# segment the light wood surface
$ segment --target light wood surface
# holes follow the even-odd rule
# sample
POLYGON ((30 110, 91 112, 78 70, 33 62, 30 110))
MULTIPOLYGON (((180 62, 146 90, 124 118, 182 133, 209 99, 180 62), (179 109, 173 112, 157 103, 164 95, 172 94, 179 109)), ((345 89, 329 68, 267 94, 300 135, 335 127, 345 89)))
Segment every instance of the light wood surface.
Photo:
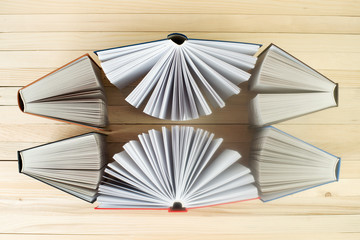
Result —
MULTIPOLYGON (((120 1, 112 0, 61 0, 0 0, 0 217, 0 239, 110 239, 312 239, 360 239, 360 25, 360 0, 354 0, 286 0, 282 1, 248 0, 244 1, 226 0, 221 1, 211 0, 199 1, 157 0, 120 1), (165 211, 128 211, 94 210, 96 203, 91 205, 18 173, 15 151, 87 132, 87 129, 21 113, 17 106, 16 93, 19 88, 33 81, 54 69, 83 54, 100 49, 164 38, 170 32, 181 32, 193 38, 228 40, 260 43, 266 45, 273 42, 340 84, 340 106, 281 123, 277 127, 334 154, 343 157, 339 182, 326 185, 265 204, 258 200, 193 210, 186 213, 169 213, 165 211)), ((184 124, 197 126, 213 132, 224 139, 224 146, 240 151, 246 163, 253 129, 248 127, 247 114, 247 103, 250 95, 244 83, 240 94, 229 99, 225 108, 215 110, 213 114, 184 124)), ((110 128, 108 140, 109 155, 122 150, 123 143, 136 137, 138 133, 176 123, 149 117, 126 103, 124 99, 134 86, 119 91, 104 79, 109 102, 110 128)))

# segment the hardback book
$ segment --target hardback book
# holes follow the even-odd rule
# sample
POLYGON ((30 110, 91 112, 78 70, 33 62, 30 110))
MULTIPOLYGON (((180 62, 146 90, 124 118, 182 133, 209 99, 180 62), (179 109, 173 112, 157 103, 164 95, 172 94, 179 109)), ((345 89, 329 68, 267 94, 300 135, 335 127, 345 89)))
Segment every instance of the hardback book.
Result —
POLYGON ((328 108, 338 106, 338 85, 323 75, 291 55, 275 45, 272 44, 260 54, 255 68, 249 82, 249 89, 257 94, 250 102, 249 113, 250 121, 251 125, 260 126, 268 125, 328 108))
POLYGON ((272 126, 269 126, 258 129, 253 140, 250 158, 251 168, 255 178, 261 200, 265 201, 269 201, 328 183, 334 182, 339 180, 339 175, 341 159, 340 158, 286 133, 272 126))
POLYGON ((18 92, 18 103, 19 107, 23 112, 48 118, 54 119, 65 122, 83 125, 96 129, 105 128, 108 122, 107 117, 106 97, 103 89, 100 67, 91 58, 89 54, 85 54, 37 80, 22 88, 18 92))
POLYGON ((98 187, 102 177, 104 167, 107 163, 106 156, 106 135, 98 133, 89 133, 85 134, 46 144, 18 151, 19 172, 34 178, 49 185, 89 202, 93 202, 96 200, 98 187))
POLYGON ((237 151, 227 149, 217 153, 223 139, 214 139, 214 134, 204 130, 186 126, 173 126, 171 130, 163 126, 161 131, 153 130, 138 135, 139 140, 132 140, 124 145, 124 151, 113 155, 115 161, 107 165, 102 182, 99 188, 99 195, 97 200, 99 204, 98 209, 167 209, 171 211, 187 211, 187 209, 209 206, 253 199, 258 199, 258 193, 250 169, 239 163, 241 156, 237 151))
POLYGON ((157 118, 179 121, 195 119, 202 115, 208 115, 212 113, 211 107, 224 107, 227 98, 240 92, 239 84, 250 79, 250 70, 254 68, 257 58, 253 56, 258 50, 261 45, 249 43, 195 39, 190 39, 179 33, 168 34, 167 39, 96 51, 104 71, 110 82, 120 89, 136 81, 141 80, 130 94, 126 97, 126 101, 138 109, 143 103, 147 102, 143 111, 147 114, 157 118))

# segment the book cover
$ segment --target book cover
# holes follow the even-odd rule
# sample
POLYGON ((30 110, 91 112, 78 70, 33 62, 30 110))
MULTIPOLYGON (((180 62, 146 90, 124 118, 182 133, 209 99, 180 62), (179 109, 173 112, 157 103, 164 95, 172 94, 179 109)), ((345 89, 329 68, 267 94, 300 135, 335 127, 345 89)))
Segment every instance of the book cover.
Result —
POLYGON ((272 128, 290 137, 300 141, 323 152, 330 155, 335 157, 339 159, 337 164, 336 167, 335 172, 336 176, 336 180, 323 183, 312 186, 306 187, 288 194, 282 195, 282 196, 267 200, 263 200, 260 198, 263 202, 267 202, 275 200, 281 198, 298 193, 304 191, 317 187, 327 184, 337 181, 339 181, 340 170, 341 162, 341 158, 330 153, 311 144, 305 141, 287 133, 275 127, 271 126, 267 126, 263 128, 272 128))
POLYGON ((83 124, 84 123, 80 123, 72 121, 54 117, 46 116, 28 112, 24 112, 24 103, 21 97, 20 91, 33 84, 39 81, 48 76, 53 74, 62 69, 73 63, 86 56, 100 69, 102 68, 93 60, 89 54, 85 54, 75 59, 56 69, 47 74, 32 82, 21 88, 17 91, 17 100, 19 109, 24 113, 48 119, 59 121, 65 123, 73 124, 74 125, 86 127, 94 130, 98 130, 103 131, 107 129, 105 128, 101 128, 83 124))

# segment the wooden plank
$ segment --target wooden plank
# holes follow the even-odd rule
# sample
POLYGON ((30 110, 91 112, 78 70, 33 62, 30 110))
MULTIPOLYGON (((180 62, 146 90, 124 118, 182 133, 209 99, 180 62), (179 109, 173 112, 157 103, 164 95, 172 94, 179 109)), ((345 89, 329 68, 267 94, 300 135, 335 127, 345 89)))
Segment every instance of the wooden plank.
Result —
MULTIPOLYGON (((84 51, 0 51, 0 63, 3 68, 54 68, 61 66, 74 59, 88 52, 84 51)), ((352 52, 320 52, 304 51, 298 52, 289 50, 292 54, 315 69, 334 70, 334 69, 355 71, 359 70, 358 66, 360 65, 360 53, 352 52)), ((94 53, 89 52, 94 58, 97 62, 98 61, 94 53)))
POLYGON ((8 23, 0 25, 0 32, 24 32, 85 31, 89 31, 93 32, 97 31, 148 32, 157 31, 182 32, 186 34, 188 31, 207 32, 241 32, 301 33, 359 33, 360 29, 360 17, 326 16, 304 16, 282 15, 260 15, 230 14, 225 15, 221 14, 171 14, 165 13, 163 14, 54 14, 0 15, 0 22, 8 23))
POLYGON ((192 13, 205 14, 209 13, 226 14, 261 14, 284 15, 314 15, 318 16, 322 15, 343 16, 360 16, 359 10, 360 6, 359 1, 350 0, 325 2, 320 0, 308 0, 299 2, 295 0, 289 0, 280 2, 273 0, 268 1, 260 0, 251 0, 239 1, 225 0, 220 2, 215 0, 208 0, 199 2, 195 2, 188 0, 183 1, 169 0, 161 0, 155 1, 151 0, 123 1, 120 2, 112 0, 100 1, 102 0, 82 0, 78 1, 64 0, 60 2, 54 1, 36 0, 3 0, 0 14, 12 14, 61 13, 150 13, 157 14, 170 13, 192 13))
MULTIPOLYGON (((0 40, 0 50, 44 50, 48 51, 59 50, 76 50, 91 51, 132 44, 156 40, 165 38, 169 32, 24 32, 19 33, 2 33, 0 40)), ((301 52, 301 51, 322 52, 360 52, 360 47, 358 43, 360 40, 360 35, 334 34, 308 34, 270 33, 240 33, 236 32, 230 33, 208 32, 187 32, 189 38, 249 42, 267 45, 274 43, 287 50, 301 52)))
POLYGON ((0 142, 0 150, 1 148, 0 155, 0 159, 2 159, 4 161, 13 160, 17 160, 17 151, 39 145, 44 143, 26 142, 18 142, 15 144, 12 142, 0 142))
MULTIPOLYGON (((54 70, 56 67, 51 68, 0 68, 1 86, 24 86, 54 70)), ((352 70, 330 69, 316 69, 320 72, 334 81, 341 84, 341 86, 352 87, 360 87, 360 72, 359 70, 352 70)), ((106 86, 114 86, 107 80, 103 81, 106 86)))
POLYGON ((331 239, 334 240, 358 240, 360 237, 360 233, 314 233, 290 234, 272 233, 263 234, 259 233, 249 234, 217 234, 208 234, 204 233, 198 234, 186 234, 180 232, 176 234, 164 234, 160 233, 155 235, 141 234, 133 235, 135 234, 98 234, 94 235, 86 234, 77 235, 69 234, 1 234, 0 239, 13 240, 45 240, 49 239, 58 240, 63 240, 64 238, 76 240, 95 240, 102 239, 113 240, 121 238, 122 239, 141 240, 145 239, 154 240, 160 240, 164 239, 168 240, 185 239, 190 239, 199 240, 203 239, 212 240, 217 240, 220 238, 226 240, 236 240, 240 239, 257 240, 289 240, 287 239, 298 240, 308 239, 327 240, 331 239))
POLYGON ((17 105, 17 92, 19 88, 20 87, 0 87, 0 106, 11 106, 17 105))

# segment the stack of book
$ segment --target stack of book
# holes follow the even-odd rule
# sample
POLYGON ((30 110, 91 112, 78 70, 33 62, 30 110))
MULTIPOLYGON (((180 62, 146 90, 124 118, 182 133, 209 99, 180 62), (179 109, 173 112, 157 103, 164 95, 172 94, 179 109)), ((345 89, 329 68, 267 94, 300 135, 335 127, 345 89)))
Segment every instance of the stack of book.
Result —
POLYGON ((219 150, 223 138, 215 139, 213 134, 205 130, 186 126, 161 127, 161 131, 153 129, 138 135, 138 140, 131 140, 123 146, 124 150, 114 155, 113 160, 108 163, 106 147, 106 135, 94 132, 18 151, 19 171, 38 180, 89 202, 99 201, 98 209, 167 209, 177 211, 255 199, 268 201, 327 183, 339 180, 340 162, 339 158, 280 130, 268 125, 330 107, 338 106, 338 85, 282 49, 272 44, 261 53, 258 58, 254 56, 261 45, 251 43, 190 39, 183 34, 175 33, 162 40, 96 51, 103 70, 87 53, 19 90, 18 95, 19 108, 26 113, 84 126, 98 130, 105 130, 108 123, 106 98, 102 80, 102 70, 111 83, 120 89, 132 83, 139 83, 125 100, 137 108, 147 101, 143 112, 156 118, 180 121, 193 119, 213 113, 211 107, 224 107, 226 99, 240 92, 239 84, 248 80, 249 89, 256 94, 249 102, 249 124, 258 127, 252 141, 248 168, 239 162, 240 153, 231 149, 219 150))

